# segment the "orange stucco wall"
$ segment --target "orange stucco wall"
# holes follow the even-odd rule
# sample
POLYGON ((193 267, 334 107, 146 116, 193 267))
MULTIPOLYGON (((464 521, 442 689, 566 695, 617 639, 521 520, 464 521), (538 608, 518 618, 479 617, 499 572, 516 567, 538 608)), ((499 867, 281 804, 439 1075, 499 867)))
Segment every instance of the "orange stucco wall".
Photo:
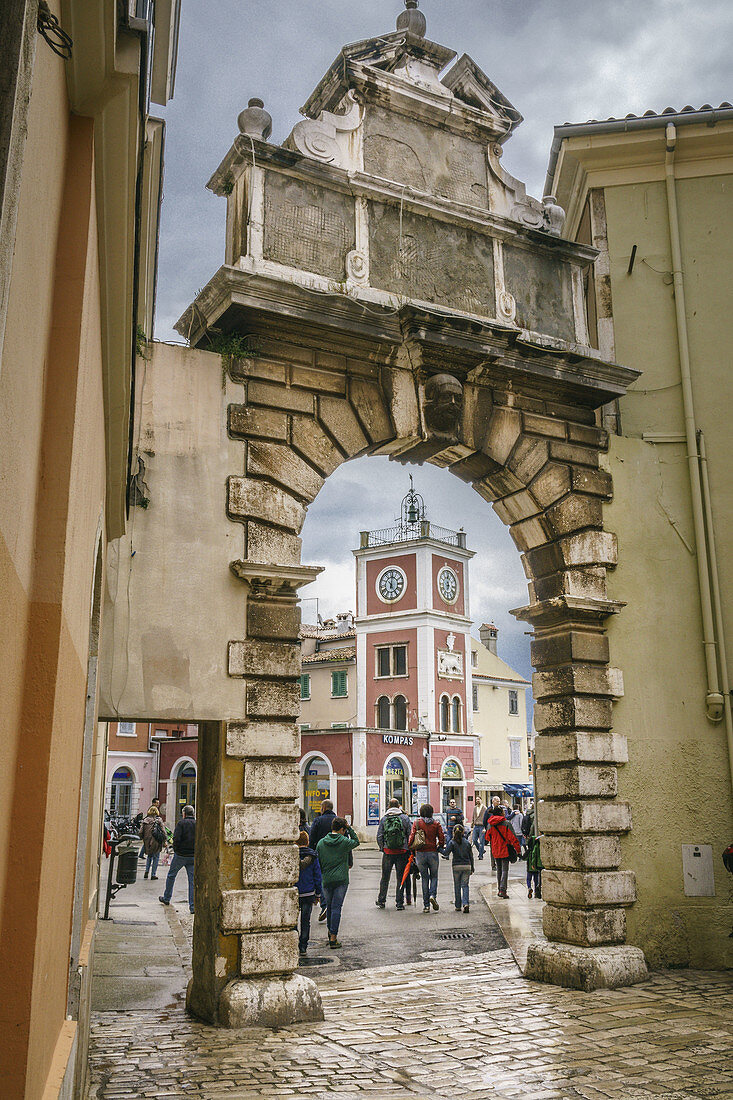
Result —
MULTIPOLYGON (((4 992, 0 1005, 0 1029, 4 1058, 3 1095, 41 1097, 66 1012, 69 954, 75 870, 75 843, 85 711, 89 630, 96 543, 104 505, 105 472, 98 275, 94 193, 93 122, 69 115, 63 64, 47 49, 36 54, 0 384, 3 430, 0 436, 0 598, 4 613, 0 657, 4 681, 0 701, 0 830, 4 841, 0 851, 0 963, 4 992)), ((90 844, 88 860, 96 861, 96 844, 90 844)), ((87 885, 96 879, 87 866, 87 885)))

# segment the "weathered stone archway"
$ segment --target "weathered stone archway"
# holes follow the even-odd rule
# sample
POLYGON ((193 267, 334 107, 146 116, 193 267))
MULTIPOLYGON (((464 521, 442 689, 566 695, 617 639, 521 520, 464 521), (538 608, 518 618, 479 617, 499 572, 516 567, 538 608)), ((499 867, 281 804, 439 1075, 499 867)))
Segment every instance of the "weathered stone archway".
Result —
MULTIPOLYGON (((596 426, 596 410, 621 394, 637 374, 605 360, 589 346, 582 277, 596 252, 559 237, 562 213, 553 201, 537 202, 500 165, 502 145, 522 118, 469 57, 439 75, 456 54, 426 39, 413 10, 398 32, 345 48, 306 104, 306 115, 282 147, 268 143, 269 117, 255 101, 240 117, 240 133, 209 185, 227 199, 227 260, 178 323, 192 347, 222 351, 241 399, 226 402, 226 474, 211 485, 209 468, 198 472, 197 490, 225 505, 230 530, 241 532, 242 555, 228 561, 242 630, 221 640, 227 663, 216 674, 243 685, 213 716, 208 708, 175 717, 215 717, 200 728, 199 827, 209 842, 198 853, 193 977, 188 1004, 197 1015, 230 1026, 303 1020, 321 1011, 316 987, 297 968, 295 806, 298 795, 298 591, 319 569, 301 563, 300 532, 308 505, 340 464, 359 455, 386 454, 403 463, 432 462, 471 484, 509 527, 529 581, 529 604, 516 613, 532 626, 538 798, 543 798, 545 929, 549 942, 529 951, 532 976, 588 988, 637 980, 645 973, 642 953, 625 945, 625 909, 635 898, 634 874, 620 868, 620 835, 631 827, 630 806, 617 802, 617 767, 627 759, 625 739, 612 733, 612 702, 622 691, 620 673, 611 667, 604 623, 620 608, 606 594, 606 572, 616 564, 615 539, 603 526, 603 506, 613 489, 601 462, 608 436, 596 426)), ((184 444, 168 476, 179 478, 184 444)))

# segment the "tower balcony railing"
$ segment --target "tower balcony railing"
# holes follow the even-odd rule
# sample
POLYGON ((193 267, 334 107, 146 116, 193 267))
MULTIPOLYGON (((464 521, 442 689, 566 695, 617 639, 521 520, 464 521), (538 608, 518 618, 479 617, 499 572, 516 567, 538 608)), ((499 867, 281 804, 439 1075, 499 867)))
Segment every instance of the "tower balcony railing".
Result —
POLYGON ((466 548, 466 533, 462 531, 456 532, 439 526, 427 520, 421 520, 416 522, 401 524, 394 527, 373 531, 361 531, 360 548, 368 548, 408 542, 428 538, 441 542, 447 545, 466 548))

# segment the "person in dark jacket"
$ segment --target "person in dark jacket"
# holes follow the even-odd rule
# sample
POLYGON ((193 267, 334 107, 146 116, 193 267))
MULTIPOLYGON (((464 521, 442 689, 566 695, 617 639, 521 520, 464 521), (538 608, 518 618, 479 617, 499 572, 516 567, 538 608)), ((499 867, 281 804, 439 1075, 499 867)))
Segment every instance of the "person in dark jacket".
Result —
POLYGON ((298 888, 300 921, 299 936, 299 955, 306 955, 310 932, 311 911, 314 903, 320 899, 322 888, 322 878, 319 862, 316 853, 309 845, 308 833, 302 829, 298 840, 300 861, 299 868, 298 888))
POLYGON ((448 806, 445 812, 447 839, 449 843, 452 838, 453 830, 458 824, 463 825, 464 821, 464 815, 462 810, 458 807, 455 799, 450 799, 448 806))
POLYGON ((523 818, 522 823, 522 831, 527 843, 527 871, 526 880, 529 900, 533 897, 533 885, 535 899, 542 900, 541 873, 543 868, 540 851, 540 837, 536 836, 535 817, 535 807, 533 802, 530 808, 523 818))
MULTIPOLYGON (((321 839, 330 834, 333 822, 336 817, 333 808, 333 804, 331 800, 325 799, 321 805, 321 812, 314 820, 309 833, 310 839, 310 846, 313 850, 317 850, 317 846, 321 839)), ((326 904, 323 894, 321 896, 321 910, 318 918, 321 922, 327 919, 327 913, 326 904)))
POLYGON ((380 821, 377 832, 377 843, 382 853, 382 871, 376 905, 380 908, 385 908, 391 873, 394 867, 396 874, 396 910, 404 910, 404 890, 403 879, 409 856, 407 842, 410 832, 409 817, 402 811, 398 798, 391 798, 387 811, 380 821))
POLYGON ((430 906, 438 911, 437 890, 439 859, 438 851, 445 847, 445 838, 441 823, 434 818, 432 805, 427 803, 420 806, 420 818, 413 824, 407 847, 414 848, 422 882, 423 902, 423 913, 430 913, 430 906), (424 843, 416 847, 418 830, 424 835, 424 843))
POLYGON ((196 824, 193 807, 187 804, 183 809, 183 815, 176 825, 173 836, 173 847, 174 855, 167 876, 163 895, 159 896, 159 902, 169 906, 176 878, 180 870, 185 867, 188 879, 188 899, 190 912, 194 914, 194 859, 196 824))
POLYGON ((326 903, 328 926, 329 948, 336 949, 342 947, 338 936, 342 908, 349 883, 349 859, 352 849, 358 846, 360 842, 356 833, 343 818, 334 817, 331 831, 328 836, 319 841, 316 851, 321 867, 322 879, 322 896, 326 903))
POLYGON ((508 872, 510 863, 509 852, 510 847, 518 853, 520 849, 520 845, 511 826, 507 821, 503 811, 500 807, 499 810, 491 815, 488 820, 487 839, 491 846, 491 850, 496 864, 498 892, 500 898, 507 899, 508 872))
POLYGON ((443 857, 447 859, 452 856, 453 862, 452 866, 455 897, 455 910, 460 912, 462 906, 464 914, 469 912, 469 879, 475 868, 472 843, 467 839, 462 825, 456 825, 453 831, 453 835, 446 847, 443 857))
MULTIPOLYGON (((495 795, 485 810, 483 818, 483 825, 487 843, 489 840, 489 818, 494 814, 503 812, 499 796, 495 795)), ((489 849, 491 861, 491 869, 496 871, 496 861, 489 843, 489 849)))

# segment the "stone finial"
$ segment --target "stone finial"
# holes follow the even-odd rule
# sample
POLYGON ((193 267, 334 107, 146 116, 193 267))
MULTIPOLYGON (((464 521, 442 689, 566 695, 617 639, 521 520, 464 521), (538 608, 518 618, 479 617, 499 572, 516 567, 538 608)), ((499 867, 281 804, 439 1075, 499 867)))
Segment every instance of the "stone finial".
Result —
POLYGON ((398 15, 396 23, 397 30, 405 30, 419 37, 424 37, 426 32, 426 19, 422 12, 418 11, 418 0, 405 0, 405 6, 406 10, 398 15))
POLYGON ((272 116, 265 110, 263 101, 258 98, 251 98, 248 103, 248 107, 238 115, 238 126, 242 134, 263 140, 268 140, 272 130, 272 116))

